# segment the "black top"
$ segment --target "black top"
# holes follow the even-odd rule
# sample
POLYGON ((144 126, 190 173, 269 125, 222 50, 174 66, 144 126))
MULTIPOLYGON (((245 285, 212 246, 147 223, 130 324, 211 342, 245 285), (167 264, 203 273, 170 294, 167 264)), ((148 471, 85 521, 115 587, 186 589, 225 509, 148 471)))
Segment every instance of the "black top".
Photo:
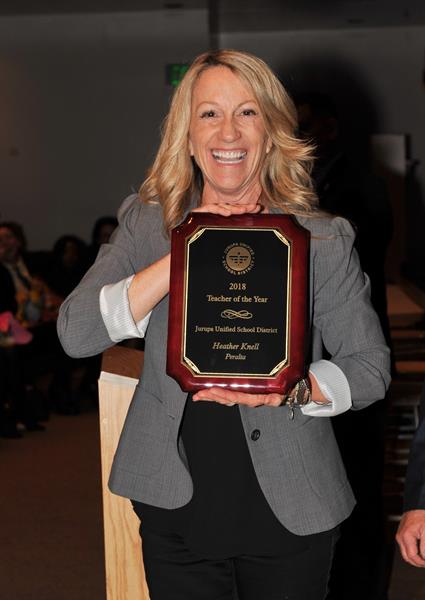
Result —
POLYGON ((134 510, 143 521, 143 527, 157 531, 176 532, 183 536, 188 548, 207 559, 222 558, 243 554, 267 555, 282 554, 287 548, 291 553, 301 551, 309 546, 311 536, 297 536, 286 529, 277 519, 268 504, 257 481, 247 444, 255 444, 261 433, 258 429, 253 432, 252 439, 246 440, 238 406, 230 407, 207 401, 193 402, 189 395, 182 424, 181 434, 194 484, 194 493, 190 502, 182 508, 171 510, 158 508, 133 501, 134 510))
POLYGON ((17 304, 15 296, 16 291, 12 277, 8 270, 4 265, 0 263, 0 313, 3 312, 9 311, 15 314, 17 310, 17 304))

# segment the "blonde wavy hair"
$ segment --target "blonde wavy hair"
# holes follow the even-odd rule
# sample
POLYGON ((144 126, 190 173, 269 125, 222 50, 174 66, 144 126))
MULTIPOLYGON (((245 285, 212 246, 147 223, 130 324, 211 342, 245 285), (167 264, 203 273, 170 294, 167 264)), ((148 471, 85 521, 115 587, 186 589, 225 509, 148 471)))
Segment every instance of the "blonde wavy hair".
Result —
POLYGON ((169 112, 163 123, 161 143, 156 157, 140 190, 140 194, 144 202, 158 202, 162 205, 165 227, 168 232, 181 221, 194 193, 201 194, 203 183, 200 171, 190 154, 188 145, 191 110, 192 91, 201 74, 207 69, 218 66, 227 67, 241 79, 253 92, 261 111, 266 131, 272 142, 272 147, 265 159, 260 176, 264 203, 269 207, 277 207, 286 213, 302 216, 311 216, 319 213, 310 175, 313 161, 313 145, 296 138, 297 114, 293 102, 278 79, 264 61, 248 53, 227 49, 203 53, 195 59, 174 93, 169 112))

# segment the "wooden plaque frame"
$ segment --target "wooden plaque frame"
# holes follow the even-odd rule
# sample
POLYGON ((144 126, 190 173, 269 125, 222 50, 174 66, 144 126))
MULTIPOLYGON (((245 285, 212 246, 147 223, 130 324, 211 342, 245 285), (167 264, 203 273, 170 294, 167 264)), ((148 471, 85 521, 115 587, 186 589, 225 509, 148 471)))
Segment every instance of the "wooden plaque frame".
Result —
POLYGON ((292 216, 269 214, 225 217, 204 213, 190 213, 184 222, 173 230, 171 241, 171 264, 167 358, 167 373, 177 380, 183 390, 189 392, 212 386, 227 387, 253 393, 287 393, 305 374, 306 333, 308 298, 309 232, 298 224, 292 216))

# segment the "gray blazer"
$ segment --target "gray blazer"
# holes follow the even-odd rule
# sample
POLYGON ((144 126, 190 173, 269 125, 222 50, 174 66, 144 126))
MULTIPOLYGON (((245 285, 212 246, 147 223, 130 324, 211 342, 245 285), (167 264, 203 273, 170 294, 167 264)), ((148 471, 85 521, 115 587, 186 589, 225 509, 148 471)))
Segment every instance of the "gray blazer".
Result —
MULTIPOLYGON (((355 502, 333 433, 330 419, 305 416, 299 411, 290 419, 287 407, 259 407, 254 409, 240 406, 241 417, 257 478, 266 498, 275 514, 285 527, 296 534, 305 535, 333 528, 350 514, 355 502), (251 439, 251 431, 260 430, 260 438, 251 439)), ((354 408, 358 409, 384 397, 389 381, 389 356, 378 321, 369 301, 369 284, 360 268, 357 254, 353 248, 354 234, 348 222, 340 218, 305 218, 298 221, 312 233, 310 263, 310 311, 313 361, 321 359, 323 346, 345 375, 349 383, 354 408)), ((156 506, 171 509, 183 506, 191 499, 193 488, 183 447, 178 433, 187 396, 173 379, 166 375, 166 350, 168 307, 168 295, 153 310, 146 334, 144 370, 131 403, 115 457, 109 483, 112 492, 156 506)), ((119 212, 120 224, 110 244, 102 246, 97 260, 78 286, 62 304, 58 322, 58 332, 65 351, 73 357, 86 357, 101 352, 112 345, 99 310, 99 294, 104 285, 116 282, 144 268, 170 251, 170 244, 163 232, 162 212, 159 204, 143 204, 135 194, 125 201, 119 212)))

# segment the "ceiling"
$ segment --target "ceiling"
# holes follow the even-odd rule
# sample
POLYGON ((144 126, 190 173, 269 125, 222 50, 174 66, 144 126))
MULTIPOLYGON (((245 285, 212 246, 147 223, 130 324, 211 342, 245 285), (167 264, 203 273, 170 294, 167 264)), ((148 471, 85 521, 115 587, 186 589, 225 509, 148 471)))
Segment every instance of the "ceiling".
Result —
POLYGON ((281 30, 316 29, 355 27, 409 26, 425 24, 425 2, 421 0, 180 0, 89 0, 7 0, 2 0, 0 4, 0 15, 20 16, 27 15, 85 13, 99 13, 156 10, 178 11, 183 10, 208 9, 210 13, 210 22, 215 32, 238 31, 258 31, 281 30))

